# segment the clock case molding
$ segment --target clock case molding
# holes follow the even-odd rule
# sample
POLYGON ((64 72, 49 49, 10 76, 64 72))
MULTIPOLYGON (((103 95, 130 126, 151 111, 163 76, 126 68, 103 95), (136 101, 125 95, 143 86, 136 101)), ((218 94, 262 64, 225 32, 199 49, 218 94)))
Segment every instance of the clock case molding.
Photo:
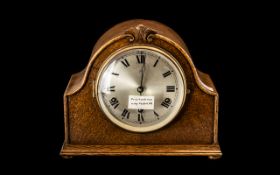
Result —
POLYGON ((218 142, 218 94, 212 81, 210 76, 197 70, 194 65, 187 47, 181 38, 170 28, 158 22, 146 20, 131 20, 119 24, 111 28, 99 39, 94 47, 87 66, 83 71, 72 75, 64 94, 64 107, 65 139, 61 150, 60 155, 66 158, 74 156, 123 155, 164 156, 207 156, 210 158, 219 158, 222 154, 218 142), (94 92, 96 76, 99 69, 104 61, 114 52, 125 47, 143 45, 159 48, 168 52, 179 62, 185 74, 187 81, 188 92, 184 106, 174 120, 166 126, 156 131, 145 133, 136 133, 127 131, 113 124, 105 115, 99 107, 94 92))

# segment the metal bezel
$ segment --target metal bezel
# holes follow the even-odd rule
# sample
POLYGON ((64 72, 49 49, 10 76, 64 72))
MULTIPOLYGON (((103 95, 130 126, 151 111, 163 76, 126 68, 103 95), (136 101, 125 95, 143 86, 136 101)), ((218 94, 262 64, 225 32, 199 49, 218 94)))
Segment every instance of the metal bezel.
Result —
POLYGON ((176 59, 169 53, 157 47, 148 45, 134 45, 132 46, 128 46, 124 48, 122 48, 112 53, 100 67, 98 71, 94 87, 94 93, 97 100, 99 106, 103 112, 111 122, 112 122, 118 126, 126 130, 134 132, 139 132, 141 133, 154 131, 159 129, 165 126, 169 123, 177 116, 181 109, 184 105, 187 93, 187 83, 186 78, 184 72, 182 68, 176 59), (107 108, 109 108, 102 102, 100 102, 99 87, 100 79, 102 74, 107 66, 117 55, 121 53, 133 49, 145 49, 157 52, 163 55, 171 61, 175 66, 179 73, 182 80, 181 84, 184 88, 182 97, 180 97, 181 104, 176 106, 177 109, 173 112, 161 122, 151 126, 143 127, 144 126, 138 127, 132 126, 127 124, 120 121, 114 116, 111 113, 107 108))

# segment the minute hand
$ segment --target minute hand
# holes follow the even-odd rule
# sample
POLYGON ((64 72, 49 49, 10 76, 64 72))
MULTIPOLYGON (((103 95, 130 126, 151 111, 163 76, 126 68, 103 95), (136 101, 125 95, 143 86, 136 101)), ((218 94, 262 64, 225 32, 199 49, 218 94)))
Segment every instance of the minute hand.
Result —
POLYGON ((145 68, 145 62, 143 62, 143 65, 141 71, 141 79, 140 86, 142 90, 140 93, 141 96, 143 91, 144 91, 143 83, 145 68))

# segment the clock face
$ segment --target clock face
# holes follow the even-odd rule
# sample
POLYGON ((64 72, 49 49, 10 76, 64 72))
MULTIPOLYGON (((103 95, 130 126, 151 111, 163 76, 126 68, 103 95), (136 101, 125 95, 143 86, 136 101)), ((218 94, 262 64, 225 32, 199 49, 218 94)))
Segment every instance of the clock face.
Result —
POLYGON ((101 68, 97 76, 96 91, 97 100, 101 108, 108 118, 115 124, 126 130, 137 132, 147 132, 156 130, 166 125, 174 119, 182 107, 184 103, 187 89, 186 80, 181 67, 172 56, 159 49, 146 46, 133 46, 119 51, 110 56, 101 68))

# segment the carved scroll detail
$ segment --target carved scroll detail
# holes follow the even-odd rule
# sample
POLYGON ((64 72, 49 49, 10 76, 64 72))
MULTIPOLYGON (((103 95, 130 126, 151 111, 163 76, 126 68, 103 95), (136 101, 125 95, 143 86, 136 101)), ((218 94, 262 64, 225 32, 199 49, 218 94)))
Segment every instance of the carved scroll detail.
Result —
POLYGON ((128 29, 125 33, 126 34, 129 41, 130 42, 144 43, 148 43, 152 41, 154 36, 156 33, 157 32, 141 24, 140 24, 135 27, 132 27, 128 29))

